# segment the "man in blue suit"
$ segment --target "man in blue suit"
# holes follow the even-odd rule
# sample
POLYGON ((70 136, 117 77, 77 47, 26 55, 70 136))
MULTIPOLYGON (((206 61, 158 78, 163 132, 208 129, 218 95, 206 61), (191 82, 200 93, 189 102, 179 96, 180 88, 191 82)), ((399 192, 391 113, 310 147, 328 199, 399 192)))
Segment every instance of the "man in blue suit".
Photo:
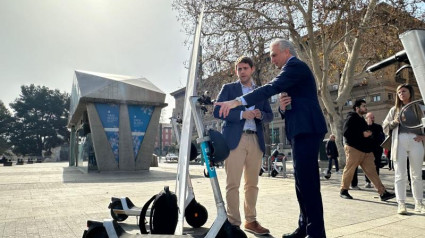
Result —
POLYGON ((291 42, 283 39, 277 39, 270 44, 270 55, 272 63, 276 65, 281 71, 279 75, 269 83, 256 89, 250 93, 231 101, 218 103, 215 104, 220 107, 219 116, 227 117, 232 109, 241 105, 249 106, 260 100, 264 100, 276 94, 286 92, 288 96, 281 94, 280 99, 280 110, 282 117, 285 121, 286 136, 291 142, 293 153, 294 170, 296 193, 300 208, 298 227, 293 233, 283 235, 284 238, 293 237, 297 238, 306 237, 326 237, 324 225, 323 212, 323 208, 320 189, 320 181, 318 159, 319 147, 327 131, 325 120, 317 98, 317 89, 314 77, 308 66, 303 62, 296 58, 296 52, 291 42), (287 106, 291 102, 290 111, 287 106))
MULTIPOLYGON (((265 150, 263 130, 263 124, 272 121, 273 115, 269 102, 266 100, 258 100, 249 107, 240 106, 231 111, 226 118, 219 116, 219 108, 215 107, 214 114, 215 117, 223 120, 222 133, 231 151, 229 157, 225 160, 226 182, 226 193, 227 211, 229 222, 233 225, 238 227, 242 224, 239 209, 239 188, 243 170, 244 171, 245 189, 245 201, 244 205, 245 217, 245 222, 244 226, 245 230, 258 235, 264 235, 269 233, 269 230, 261 226, 256 219, 256 204, 258 193, 258 185, 259 173, 262 161, 262 156, 265 150)), ((253 62, 251 58, 242 56, 235 62, 235 70, 239 80, 233 83, 224 84, 218 96, 217 102, 232 100, 251 91, 256 87, 251 76, 255 69, 253 62)))

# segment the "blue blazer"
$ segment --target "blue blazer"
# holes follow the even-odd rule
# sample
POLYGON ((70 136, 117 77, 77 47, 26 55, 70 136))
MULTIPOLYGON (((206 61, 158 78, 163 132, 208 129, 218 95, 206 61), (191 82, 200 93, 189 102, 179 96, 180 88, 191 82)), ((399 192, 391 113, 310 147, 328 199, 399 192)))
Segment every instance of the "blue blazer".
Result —
POLYGON ((327 128, 324 116, 319 104, 317 94, 317 89, 314 77, 307 64, 298 59, 293 56, 282 69, 279 75, 270 82, 243 96, 243 97, 247 103, 247 106, 255 104, 258 100, 264 100, 276 94, 283 92, 287 92, 292 99, 291 105, 292 109, 287 111, 282 115, 282 119, 285 118, 285 125, 286 135, 289 140, 300 134, 320 133, 327 134, 327 128))
MULTIPOLYGON (((229 115, 225 118, 219 116, 220 106, 214 106, 214 117, 220 119, 224 121, 222 128, 222 133, 228 145, 231 150, 235 149, 238 145, 241 137, 244 125, 246 120, 240 118, 241 111, 243 111, 247 108, 244 106, 240 106, 230 110, 229 115)), ((259 145, 262 151, 265 152, 265 146, 263 128, 263 123, 267 123, 273 120, 273 113, 267 98, 261 100, 256 100, 256 102, 250 105, 255 105, 255 109, 259 109, 262 113, 263 117, 262 120, 258 119, 253 119, 255 120, 258 139, 259 145)), ((242 96, 242 89, 239 79, 238 81, 231 83, 223 85, 223 86, 218 96, 217 102, 233 100, 237 97, 242 96)))

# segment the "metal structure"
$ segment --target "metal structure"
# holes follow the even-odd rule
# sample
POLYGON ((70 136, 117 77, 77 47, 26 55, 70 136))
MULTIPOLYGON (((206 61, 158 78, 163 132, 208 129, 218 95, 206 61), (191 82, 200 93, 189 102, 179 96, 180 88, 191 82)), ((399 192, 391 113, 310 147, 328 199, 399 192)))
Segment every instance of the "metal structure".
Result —
MULTIPOLYGON (((190 101, 191 96, 196 95, 196 81, 198 57, 198 53, 200 42, 203 13, 203 7, 202 7, 198 20, 194 37, 194 42, 190 61, 190 65, 186 88, 185 100, 182 121, 182 131, 180 140, 178 169, 177 180, 177 185, 175 190, 178 197, 178 207, 185 207, 187 184, 186 184, 188 173, 188 168, 190 155, 191 139, 193 124, 191 112, 190 101)), ((177 226, 175 234, 178 235, 183 235, 184 219, 184 210, 182 209, 179 214, 177 226)))

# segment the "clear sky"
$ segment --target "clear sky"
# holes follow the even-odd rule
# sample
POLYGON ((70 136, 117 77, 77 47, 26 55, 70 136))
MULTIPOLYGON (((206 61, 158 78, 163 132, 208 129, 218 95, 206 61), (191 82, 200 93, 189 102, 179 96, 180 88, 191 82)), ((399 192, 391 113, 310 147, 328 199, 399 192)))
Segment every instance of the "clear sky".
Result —
POLYGON ((21 85, 35 84, 70 93, 74 69, 114 74, 145 77, 167 94, 166 102, 169 104, 167 118, 171 115, 170 109, 174 107, 174 101, 169 93, 185 86, 187 78, 187 70, 184 66, 184 61, 189 61, 190 49, 184 45, 185 35, 176 17, 177 13, 171 9, 171 0, 0 0, 0 77, 1 83, 0 98, 7 106, 19 96, 21 85))

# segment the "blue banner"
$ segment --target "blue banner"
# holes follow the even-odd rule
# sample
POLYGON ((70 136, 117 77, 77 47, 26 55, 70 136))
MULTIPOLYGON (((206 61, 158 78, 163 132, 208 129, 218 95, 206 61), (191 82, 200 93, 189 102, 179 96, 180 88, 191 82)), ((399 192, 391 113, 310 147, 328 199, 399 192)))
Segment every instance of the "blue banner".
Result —
POLYGON ((116 162, 119 163, 119 114, 120 106, 117 104, 111 104, 95 103, 95 106, 102 124, 113 153, 115 157, 116 162))
POLYGON ((137 154, 144 138, 145 133, 149 124, 150 120, 154 110, 154 106, 129 105, 128 104, 128 109, 130 125, 132 135, 134 156, 136 160, 137 154))

